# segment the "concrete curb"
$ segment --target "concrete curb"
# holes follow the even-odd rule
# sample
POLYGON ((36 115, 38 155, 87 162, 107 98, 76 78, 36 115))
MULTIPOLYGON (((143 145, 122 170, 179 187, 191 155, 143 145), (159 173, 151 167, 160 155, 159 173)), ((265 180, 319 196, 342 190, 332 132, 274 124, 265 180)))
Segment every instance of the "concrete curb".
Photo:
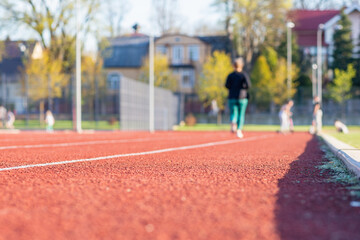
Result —
POLYGON ((329 147, 332 152, 345 163, 349 170, 353 172, 360 178, 360 150, 345 143, 327 134, 321 133, 323 134, 319 134, 319 135, 325 142, 329 147))

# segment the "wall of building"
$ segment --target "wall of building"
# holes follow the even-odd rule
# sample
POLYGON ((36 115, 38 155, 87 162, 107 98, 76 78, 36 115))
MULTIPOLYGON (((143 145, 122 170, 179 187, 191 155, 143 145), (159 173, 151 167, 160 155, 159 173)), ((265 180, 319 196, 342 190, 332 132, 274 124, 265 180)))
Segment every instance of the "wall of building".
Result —
POLYGON ((107 74, 107 75, 115 73, 121 75, 119 76, 124 76, 132 79, 136 79, 139 80, 141 76, 142 73, 140 68, 108 68, 106 69, 105 70, 107 74))

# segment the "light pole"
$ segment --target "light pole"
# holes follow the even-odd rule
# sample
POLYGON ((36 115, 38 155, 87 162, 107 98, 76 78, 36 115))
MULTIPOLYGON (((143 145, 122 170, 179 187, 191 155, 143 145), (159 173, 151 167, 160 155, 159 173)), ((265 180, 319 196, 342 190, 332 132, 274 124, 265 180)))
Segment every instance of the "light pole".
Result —
POLYGON ((317 64, 313 63, 315 64, 312 64, 312 94, 313 100, 316 95, 316 74, 317 64))
POLYGON ((154 116, 155 118, 154 109, 155 111, 154 106, 154 37, 152 34, 149 38, 149 130, 152 134, 155 130, 155 125, 154 116))
POLYGON ((76 94, 76 130, 78 133, 82 132, 81 119, 82 118, 81 113, 81 45, 79 33, 80 31, 80 18, 79 13, 80 9, 79 0, 76 0, 76 94))
POLYGON ((292 22, 287 22, 286 27, 287 25, 287 92, 288 98, 290 98, 291 92, 291 84, 292 66, 292 43, 291 29, 295 27, 295 24, 292 22))
MULTIPOLYGON (((25 71, 25 103, 26 119, 26 127, 28 127, 29 119, 29 106, 28 108, 29 97, 28 93, 29 89, 28 83, 29 79, 28 80, 28 75, 25 71)), ((28 50, 25 44, 20 44, 20 46, 19 46, 21 53, 22 51, 25 57, 27 61, 28 60, 29 54, 28 55, 28 50)))
POLYGON ((317 34, 317 70, 318 68, 317 77, 317 94, 319 98, 320 102, 322 102, 322 35, 324 27, 324 24, 319 24, 317 34))

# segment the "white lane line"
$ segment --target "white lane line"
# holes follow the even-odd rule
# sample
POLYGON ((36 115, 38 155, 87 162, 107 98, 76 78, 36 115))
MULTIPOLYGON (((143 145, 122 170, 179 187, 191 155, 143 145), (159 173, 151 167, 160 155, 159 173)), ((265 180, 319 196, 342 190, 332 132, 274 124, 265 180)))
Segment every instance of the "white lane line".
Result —
POLYGON ((168 152, 186 150, 198 148, 202 148, 215 146, 222 145, 237 143, 263 139, 270 138, 276 135, 262 135, 264 136, 251 137, 244 139, 227 140, 223 141, 200 144, 187 146, 170 148, 163 149, 136 153, 120 154, 107 156, 99 157, 84 159, 71 160, 67 161, 54 162, 38 164, 34 164, 18 166, 5 168, 0 168, 0 172, 3 171, 7 171, 14 170, 31 168, 38 167, 44 167, 69 164, 83 162, 87 162, 103 160, 115 158, 118 158, 134 156, 148 155, 168 152))
POLYGON ((18 149, 26 149, 39 148, 43 148, 50 147, 48 148, 55 147, 69 147, 73 146, 90 145, 101 144, 122 143, 140 142, 153 141, 168 139, 170 140, 179 139, 184 139, 184 137, 177 137, 172 139, 166 138, 145 138, 129 139, 109 140, 102 140, 78 142, 63 143, 43 144, 24 145, 20 145, 6 146, 0 147, 0 152, 1 150, 18 149))
POLYGON ((104 140, 94 141, 82 142, 62 143, 46 144, 26 145, 22 145, 8 146, 0 147, 0 150, 17 149, 39 148, 52 147, 64 147, 73 146, 86 145, 103 144, 131 142, 140 142, 157 140, 161 140, 163 139, 145 138, 142 138, 138 139, 132 139, 112 140, 104 140))

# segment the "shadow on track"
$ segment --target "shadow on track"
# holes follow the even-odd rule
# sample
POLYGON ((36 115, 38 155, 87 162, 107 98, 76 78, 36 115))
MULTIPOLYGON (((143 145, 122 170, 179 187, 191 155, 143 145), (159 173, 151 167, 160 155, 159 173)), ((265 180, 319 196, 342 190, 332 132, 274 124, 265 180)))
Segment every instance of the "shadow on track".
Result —
POLYGON ((322 239, 326 240, 337 239, 360 239, 360 208, 354 208, 350 207, 351 198, 347 189, 342 185, 328 182, 329 177, 328 173, 322 173, 316 166, 321 165, 324 160, 323 155, 320 149, 318 140, 314 136, 307 144, 305 151, 299 156, 297 160, 291 163, 289 172, 278 183, 279 190, 275 213, 278 234, 283 240, 296 239, 322 239))

